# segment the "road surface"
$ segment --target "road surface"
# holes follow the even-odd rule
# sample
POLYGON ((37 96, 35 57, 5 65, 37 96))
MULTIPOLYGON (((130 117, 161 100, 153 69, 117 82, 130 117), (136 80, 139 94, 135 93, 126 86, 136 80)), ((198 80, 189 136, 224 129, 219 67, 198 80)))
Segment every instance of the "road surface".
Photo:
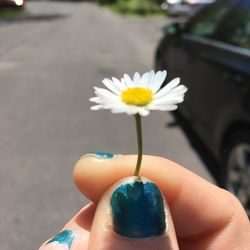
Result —
MULTIPOLYGON (((88 99, 93 96, 93 86, 100 85, 103 78, 112 76, 121 77, 123 73, 143 72, 152 69, 154 52, 161 35, 161 29, 166 22, 165 17, 154 17, 143 19, 132 17, 121 17, 90 3, 82 2, 45 2, 28 2, 27 7, 28 14, 22 18, 0 22, 0 156, 1 160, 0 177, 0 195, 1 199, 0 214, 1 219, 0 232, 1 250, 34 250, 45 240, 63 226, 66 221, 84 205, 88 202, 76 189, 71 180, 72 167, 81 155, 90 152, 100 151, 124 154, 136 152, 135 130, 133 117, 122 115, 114 115, 107 112, 91 112, 88 99)), ((156 112, 143 120, 143 126, 145 153, 167 157, 183 165, 207 179, 212 180, 203 164, 178 126, 171 126, 176 122, 170 113, 156 112)))

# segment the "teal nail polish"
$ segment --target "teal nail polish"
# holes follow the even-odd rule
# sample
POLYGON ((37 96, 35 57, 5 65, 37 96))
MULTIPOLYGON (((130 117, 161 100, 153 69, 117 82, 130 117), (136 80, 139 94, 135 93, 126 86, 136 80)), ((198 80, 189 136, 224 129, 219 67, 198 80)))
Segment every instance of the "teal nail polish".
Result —
POLYGON ((59 233, 47 242, 47 244, 54 242, 57 242, 59 244, 66 244, 68 248, 69 250, 70 248, 72 243, 75 237, 73 232, 71 231, 73 230, 65 230, 59 233))
POLYGON ((163 235, 166 229, 165 216, 164 204, 161 192, 155 184, 149 181, 145 182, 135 180, 129 183, 120 185, 114 192, 111 198, 110 202, 112 210, 112 215, 114 231, 120 235, 131 238, 142 238, 158 236, 163 235))
POLYGON ((114 155, 110 153, 98 152, 93 153, 95 154, 90 154, 98 158, 103 159, 110 159, 114 157, 114 155))

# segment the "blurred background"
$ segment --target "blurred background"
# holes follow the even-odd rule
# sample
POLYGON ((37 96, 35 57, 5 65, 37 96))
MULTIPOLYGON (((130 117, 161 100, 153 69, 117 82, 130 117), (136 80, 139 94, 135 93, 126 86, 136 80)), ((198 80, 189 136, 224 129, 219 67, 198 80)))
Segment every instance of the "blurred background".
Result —
POLYGON ((180 75, 183 84, 189 87, 185 102, 181 104, 178 112, 170 113, 155 112, 143 119, 144 153, 166 157, 186 167, 209 181, 228 189, 237 195, 249 213, 250 205, 250 2, 246 0, 192 0, 128 0, 52 1, 0 0, 0 190, 1 205, 0 210, 0 232, 1 250, 36 250, 42 242, 50 237, 62 227, 66 221, 88 202, 74 187, 71 175, 74 164, 84 154, 99 151, 121 154, 135 154, 137 147, 134 120, 131 116, 111 114, 107 111, 91 113, 88 99, 94 95, 93 86, 101 86, 101 79, 114 76, 119 78, 125 73, 132 74, 136 71, 143 73, 152 69, 159 70, 168 69, 167 82, 180 75))

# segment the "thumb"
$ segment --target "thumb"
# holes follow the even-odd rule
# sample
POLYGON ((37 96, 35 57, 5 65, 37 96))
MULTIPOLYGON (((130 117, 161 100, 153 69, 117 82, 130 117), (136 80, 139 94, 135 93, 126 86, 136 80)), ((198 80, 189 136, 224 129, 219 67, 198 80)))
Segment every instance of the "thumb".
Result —
POLYGON ((143 177, 129 177, 121 180, 115 184, 104 194, 99 203, 96 212, 92 226, 90 235, 89 250, 125 250, 129 249, 132 250, 137 249, 175 250, 179 249, 178 246, 170 213, 166 202, 157 186, 151 181, 143 177))

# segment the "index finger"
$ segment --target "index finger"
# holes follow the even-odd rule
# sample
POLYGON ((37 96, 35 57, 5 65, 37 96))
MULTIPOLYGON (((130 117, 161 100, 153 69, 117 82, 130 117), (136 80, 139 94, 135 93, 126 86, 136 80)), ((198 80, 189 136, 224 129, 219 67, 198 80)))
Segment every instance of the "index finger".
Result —
MULTIPOLYGON (((176 233, 179 238, 191 240, 201 238, 205 235, 216 233, 220 229, 229 225, 236 214, 240 214, 242 218, 246 218, 241 223, 247 228, 248 221, 243 209, 234 197, 224 190, 217 187, 175 163, 164 158, 152 156, 143 156, 142 166, 140 175, 149 178, 158 185, 168 202, 174 222, 176 233)), ((118 180, 127 176, 132 176, 136 160, 136 156, 121 156, 110 159, 103 159, 94 156, 84 157, 77 162, 73 175, 76 184, 80 191, 88 197, 92 202, 97 202, 106 189, 118 180)))

